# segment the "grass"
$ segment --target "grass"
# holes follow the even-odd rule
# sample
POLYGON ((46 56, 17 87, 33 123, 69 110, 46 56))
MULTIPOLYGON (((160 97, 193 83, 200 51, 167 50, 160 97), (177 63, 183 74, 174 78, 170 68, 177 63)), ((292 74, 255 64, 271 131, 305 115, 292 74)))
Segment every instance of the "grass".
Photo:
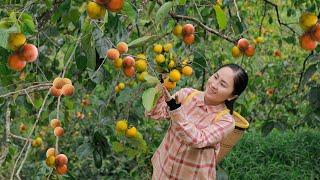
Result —
POLYGON ((320 177, 320 131, 316 129, 308 129, 306 130, 299 130, 294 132, 288 131, 283 132, 275 130, 270 133, 267 137, 263 137, 260 133, 254 132, 250 132, 246 133, 242 140, 238 143, 219 165, 218 170, 219 179, 226 179, 226 173, 230 179, 260 179, 258 180, 267 179, 278 179, 276 180, 285 179, 316 179, 320 177))

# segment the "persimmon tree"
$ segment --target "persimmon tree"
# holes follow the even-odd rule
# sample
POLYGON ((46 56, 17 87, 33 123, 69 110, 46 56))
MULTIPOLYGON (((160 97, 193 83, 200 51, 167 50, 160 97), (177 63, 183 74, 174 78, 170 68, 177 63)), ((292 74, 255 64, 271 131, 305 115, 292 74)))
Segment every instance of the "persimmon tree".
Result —
POLYGON ((84 1, 80 0, 6 1, 1 4, 0 17, 0 82, 1 130, 2 136, 0 157, 1 177, 23 179, 32 176, 51 178, 65 176, 91 177, 97 174, 119 177, 150 175, 150 157, 161 141, 157 128, 164 131, 165 127, 146 118, 144 112, 151 109, 159 96, 156 86, 162 78, 165 87, 173 92, 185 87, 191 87, 203 90, 206 81, 219 66, 228 63, 235 63, 244 67, 249 75, 249 84, 247 90, 237 101, 235 109, 249 120, 252 128, 260 130, 267 135, 273 128, 284 129, 296 129, 303 126, 315 127, 320 118, 320 95, 319 50, 320 32, 318 0, 280 2, 265 0, 255 2, 249 1, 235 1, 177 0, 173 1, 123 0, 106 0, 84 1))

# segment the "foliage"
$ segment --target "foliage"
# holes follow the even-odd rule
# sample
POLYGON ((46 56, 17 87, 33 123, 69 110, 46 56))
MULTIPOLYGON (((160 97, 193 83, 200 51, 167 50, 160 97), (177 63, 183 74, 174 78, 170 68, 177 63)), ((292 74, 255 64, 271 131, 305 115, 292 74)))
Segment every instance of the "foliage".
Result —
MULTIPOLYGON (((163 66, 164 72, 158 71, 154 59, 153 44, 173 43, 172 52, 164 54, 167 62, 173 57, 180 66, 185 60, 192 66, 194 74, 190 77, 182 76, 172 93, 186 86, 203 90, 205 82, 218 67, 227 63, 234 63, 242 65, 249 75, 249 86, 236 102, 235 109, 250 121, 250 127, 266 135, 274 129, 294 131, 303 127, 312 128, 319 128, 320 112, 320 53, 320 45, 313 51, 308 52, 299 47, 299 35, 304 32, 299 26, 299 16, 305 12, 319 13, 319 0, 299 0, 275 2, 264 0, 257 2, 248 0, 238 1, 211 1, 201 0, 148 1, 144 0, 126 1, 121 11, 117 12, 107 11, 102 19, 93 20, 88 17, 86 10, 87 0, 48 0, 44 1, 6 0, 0 5, 0 103, 1 124, 0 129, 2 137, 0 155, 4 155, 4 160, 0 159, 0 178, 7 179, 17 174, 23 179, 30 177, 37 179, 45 177, 58 177, 45 163, 45 151, 57 144, 60 152, 66 154, 69 159, 69 172, 62 177, 73 179, 108 176, 117 179, 124 179, 129 176, 146 179, 150 177, 151 169, 150 158, 160 144, 168 123, 158 123, 145 118, 144 109, 150 109, 159 95, 154 90, 158 75, 168 73, 169 68, 163 66), (127 42, 129 49, 126 55, 136 57, 140 52, 146 55, 149 75, 143 78, 147 81, 138 81, 137 76, 129 77, 125 76, 123 71, 114 67, 113 62, 106 57, 106 51, 111 48, 115 48, 119 41, 127 42), (27 42, 37 46, 39 53, 37 61, 30 63, 19 73, 8 68, 8 57, 13 53, 8 46, 8 36, 15 32, 20 32, 27 36, 27 42), (75 88, 73 96, 52 97, 48 90, 57 76, 70 78, 75 88), (255 55, 251 57, 243 56, 237 59, 231 56, 231 49, 242 36, 255 45, 255 55), (173 28, 178 24, 183 25, 188 23, 193 24, 196 30, 194 43, 186 45, 181 38, 172 34, 173 28), (139 138, 132 139, 116 133, 115 124, 118 119, 127 119, 130 124, 138 129, 139 138), (53 129, 49 127, 50 120, 59 117, 66 132, 60 139, 53 136, 53 129), (31 147, 31 142, 24 138, 35 139, 40 136, 44 143, 39 147, 31 147), (124 82, 126 87, 119 92, 114 91, 118 82, 124 82), (264 42, 257 42, 258 37, 264 38, 264 42)), ((243 177, 232 172, 230 166, 230 177, 243 177)), ((303 164, 306 172, 311 165, 303 164)), ((291 153, 288 144, 286 153, 291 153)), ((259 162, 264 158, 259 155, 259 162)), ((276 163, 270 165, 276 168, 276 163)))

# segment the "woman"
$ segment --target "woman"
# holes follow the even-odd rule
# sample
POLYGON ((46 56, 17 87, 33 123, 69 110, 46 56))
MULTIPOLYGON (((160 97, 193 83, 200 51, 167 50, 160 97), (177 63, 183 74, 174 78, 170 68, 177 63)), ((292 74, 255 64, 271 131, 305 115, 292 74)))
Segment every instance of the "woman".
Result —
POLYGON ((188 88, 183 88, 177 92, 171 97, 169 93, 165 88, 161 88, 161 96, 154 107, 150 111, 145 114, 151 118, 156 120, 165 119, 170 119, 170 126, 161 144, 151 159, 153 167, 153 174, 152 179, 184 179, 182 180, 191 179, 201 180, 204 179, 215 179, 216 175, 216 158, 220 148, 220 142, 228 133, 232 132, 235 127, 235 122, 232 116, 234 102, 247 86, 248 81, 248 77, 245 71, 239 66, 235 64, 228 64, 223 66, 211 76, 206 84, 204 92, 200 92, 189 99, 188 103, 181 103, 196 89, 188 88), (230 115, 229 113, 221 117, 219 121, 213 122, 216 114, 226 108, 230 109, 230 115))

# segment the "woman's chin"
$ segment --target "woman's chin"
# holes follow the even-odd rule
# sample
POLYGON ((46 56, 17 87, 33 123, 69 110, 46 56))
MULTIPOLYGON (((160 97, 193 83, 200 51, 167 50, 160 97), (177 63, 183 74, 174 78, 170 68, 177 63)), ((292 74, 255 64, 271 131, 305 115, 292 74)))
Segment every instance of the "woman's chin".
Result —
POLYGON ((214 100, 215 98, 216 97, 212 94, 205 93, 204 96, 206 100, 206 101, 211 102, 213 98, 214 100))

